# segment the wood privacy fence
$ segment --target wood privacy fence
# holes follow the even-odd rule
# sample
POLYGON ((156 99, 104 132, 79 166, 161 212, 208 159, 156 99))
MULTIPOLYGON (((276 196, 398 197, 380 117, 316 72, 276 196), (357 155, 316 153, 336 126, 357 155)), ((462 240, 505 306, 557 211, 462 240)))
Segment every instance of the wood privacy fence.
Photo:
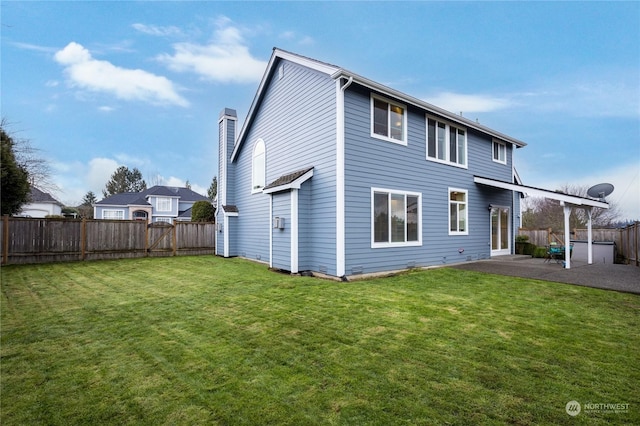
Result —
POLYGON ((94 220, 78 220, 49 218, 45 219, 17 218, 4 216, 1 231, 1 250, 2 264, 14 264, 128 258, 187 255, 213 254, 215 250, 215 224, 211 222, 177 222, 173 225, 167 224, 148 224, 144 221, 94 220))
MULTIPOLYGON (((618 256, 622 258, 624 263, 640 266, 639 254, 640 238, 639 228, 640 222, 637 222, 624 228, 608 229, 592 229, 593 242, 615 242, 617 250, 618 256)), ((561 232, 555 233, 550 229, 531 229, 519 228, 518 235, 527 235, 529 238, 529 242, 539 246, 546 246, 553 242, 563 244, 564 234, 561 232)), ((572 240, 581 241, 587 241, 588 237, 588 229, 573 229, 571 235, 572 240)))

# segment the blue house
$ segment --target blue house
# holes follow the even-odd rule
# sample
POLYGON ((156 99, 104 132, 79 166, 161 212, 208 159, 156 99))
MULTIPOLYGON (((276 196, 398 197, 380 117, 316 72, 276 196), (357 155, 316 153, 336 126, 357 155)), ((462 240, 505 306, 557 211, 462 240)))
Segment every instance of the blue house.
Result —
POLYGON ((218 226, 216 252, 223 257, 239 256, 263 262, 273 268, 297 273, 306 271, 340 277, 470 261, 513 253, 515 231, 519 225, 520 193, 510 187, 516 180, 512 159, 514 149, 526 146, 524 142, 339 67, 275 48, 243 126, 239 129, 235 110, 224 108, 219 119, 218 226))
POLYGON ((144 220, 150 223, 160 222, 173 223, 177 221, 191 221, 191 208, 196 201, 211 201, 206 197, 187 188, 162 186, 154 186, 141 192, 130 192, 115 194, 104 199, 94 204, 94 219, 126 220, 144 220))

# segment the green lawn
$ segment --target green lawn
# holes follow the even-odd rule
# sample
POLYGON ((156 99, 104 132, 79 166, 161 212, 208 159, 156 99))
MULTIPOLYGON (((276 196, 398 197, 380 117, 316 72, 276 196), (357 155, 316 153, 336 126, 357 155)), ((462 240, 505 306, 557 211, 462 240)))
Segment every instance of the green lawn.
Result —
POLYGON ((245 260, 205 256, 2 267, 1 274, 1 424, 191 424, 250 425, 377 424, 640 424, 640 296, 595 289, 448 269, 409 272, 398 276, 345 283, 279 274, 245 260), (582 412, 573 418, 566 413, 566 404, 572 400, 582 403, 582 412), (591 404, 629 404, 621 413, 591 404))

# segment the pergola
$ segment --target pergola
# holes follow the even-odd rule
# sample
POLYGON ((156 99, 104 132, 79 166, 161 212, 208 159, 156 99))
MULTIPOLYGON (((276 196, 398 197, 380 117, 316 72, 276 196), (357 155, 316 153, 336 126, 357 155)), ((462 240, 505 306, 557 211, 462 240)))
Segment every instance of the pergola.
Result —
POLYGON ((598 208, 609 209, 609 204, 603 201, 594 199, 566 194, 559 192, 517 184, 492 179, 476 176, 474 176, 474 182, 481 185, 524 193, 531 195, 544 197, 549 199, 558 200, 563 207, 564 215, 564 233, 565 255, 565 268, 570 270, 570 228, 569 219, 572 208, 582 208, 586 211, 588 219, 588 264, 593 264, 593 254, 592 245, 593 241, 592 230, 592 208, 598 208))

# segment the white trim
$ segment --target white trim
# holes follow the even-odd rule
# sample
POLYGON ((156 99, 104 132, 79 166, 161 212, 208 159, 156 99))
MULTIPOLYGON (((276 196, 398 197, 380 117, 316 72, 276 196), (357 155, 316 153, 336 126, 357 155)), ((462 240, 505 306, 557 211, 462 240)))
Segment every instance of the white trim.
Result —
POLYGON ((402 100, 407 103, 428 111, 434 114, 437 114, 463 126, 477 130, 481 132, 513 144, 519 147, 523 147, 528 145, 524 142, 489 128, 478 123, 431 104, 388 87, 347 70, 340 68, 336 72, 330 76, 335 79, 346 78, 353 78, 354 82, 360 85, 376 91, 386 96, 402 100))
POLYGON ((425 116, 425 146, 426 160, 438 163, 465 169, 468 169, 468 147, 469 141, 467 128, 456 123, 426 113, 425 116), (459 130, 463 131, 465 140, 464 145, 464 163, 460 163, 451 161, 450 144, 450 135, 451 127, 456 128, 456 136, 458 135, 457 131, 459 130), (437 157, 438 146, 437 145, 437 139, 438 123, 445 124, 445 142, 445 158, 441 159, 437 157), (436 157, 429 157, 429 125, 428 121, 431 120, 435 121, 436 127, 435 143, 436 153, 436 157))
MULTIPOLYGON (((370 204, 371 208, 370 225, 370 236, 371 248, 375 249, 380 248, 409 247, 422 246, 422 193, 409 191, 372 187, 370 194, 370 204), (389 197, 394 194, 397 195, 404 195, 405 199, 405 214, 406 212, 406 200, 407 196, 418 197, 418 210, 417 214, 418 234, 418 241, 390 242, 375 242, 375 192, 382 193, 386 193, 389 197)), ((391 238, 391 214, 388 214, 388 222, 389 238, 391 238)), ((405 241, 407 237, 407 222, 405 219, 405 241)), ((391 208, 391 204, 389 202, 389 209, 391 208)))
POLYGON ((492 142, 491 154, 493 162, 506 165, 507 163, 507 147, 506 143, 495 139, 493 139, 492 142), (496 153, 494 151, 496 144, 498 147, 502 147, 504 154, 504 160, 500 160, 499 157, 500 152, 500 148, 498 150, 498 159, 496 159, 494 154, 496 153))
POLYGON ((290 195, 290 210, 291 217, 290 234, 291 258, 290 263, 291 273, 298 273, 299 265, 299 242, 298 240, 299 236, 298 197, 298 189, 292 189, 290 195))
POLYGON ((229 218, 226 213, 225 215, 224 213, 223 226, 224 244, 223 255, 225 258, 229 257, 230 248, 229 233, 229 218))
POLYGON ((172 198, 174 197, 162 196, 156 196, 155 199, 156 208, 156 212, 173 212, 173 207, 172 198), (168 207, 170 208, 166 209, 160 209, 160 203, 161 199, 164 203, 164 201, 169 200, 168 207))
POLYGON ((404 105, 396 101, 391 100, 373 93, 370 93, 370 137, 389 142, 395 143, 400 145, 407 146, 408 141, 407 117, 408 113, 406 105, 404 105), (378 134, 374 132, 374 102, 376 99, 388 103, 387 116, 387 129, 390 134, 391 130, 391 125, 390 120, 391 114, 389 108, 393 105, 403 109, 403 118, 402 139, 397 139, 393 138, 389 135, 386 136, 378 134))
POLYGON ((288 184, 277 186, 262 190, 263 193, 267 194, 293 189, 300 189, 302 184, 313 176, 313 169, 310 170, 293 181, 288 184))
POLYGON ((336 276, 341 277, 345 275, 346 265, 346 251, 345 232, 346 228, 345 205, 345 119, 344 90, 351 84, 351 80, 341 87, 341 79, 336 79, 336 231, 336 276))
MULTIPOLYGON (((508 222, 507 225, 507 230, 508 234, 507 238, 508 248, 494 249, 492 244, 492 240, 490 240, 490 255, 493 256, 507 255, 511 254, 512 242, 512 234, 513 230, 512 221, 512 210, 509 206, 503 205, 493 205, 489 213, 490 215, 490 238, 494 237, 492 233, 493 227, 491 216, 494 210, 498 210, 498 219, 500 222, 500 215, 499 211, 505 208, 508 212, 507 217, 508 222)), ((498 240, 500 240, 501 235, 501 228, 499 228, 498 240)))
POLYGON ((269 267, 273 269, 273 226, 271 226, 273 215, 273 195, 267 198, 269 198, 269 267))
POLYGON ((261 193, 266 185, 266 144, 262 138, 258 138, 254 143, 252 150, 251 161, 251 169, 252 173, 251 184, 251 194, 261 193), (263 148, 263 164, 262 187, 254 187, 256 177, 255 172, 255 165, 254 163, 255 159, 255 152, 260 143, 263 148))
POLYGON ((474 176, 474 181, 475 183, 508 190, 525 193, 534 196, 539 196, 560 201, 569 203, 578 206, 589 206, 609 209, 609 204, 605 202, 577 196, 570 195, 549 190, 542 189, 523 185, 519 185, 492 179, 476 176, 474 176))
POLYGON ((101 211, 101 215, 103 220, 125 220, 125 218, 124 209, 102 209, 101 211), (118 212, 122 213, 122 217, 120 218, 105 218, 105 212, 118 212))
MULTIPOLYGON (((469 221, 469 204, 468 190, 459 188, 449 187, 447 194, 447 202, 448 224, 448 234, 451 236, 457 236, 468 235, 470 226, 469 221), (465 194, 465 198, 464 202, 465 208, 464 210, 465 214, 465 231, 451 231, 451 203, 453 202, 459 205, 463 202, 455 201, 451 200, 451 192, 459 192, 465 194)), ((458 217, 458 223, 456 227, 458 229, 460 220, 458 217)), ((457 212, 459 214, 459 208, 457 212)))

